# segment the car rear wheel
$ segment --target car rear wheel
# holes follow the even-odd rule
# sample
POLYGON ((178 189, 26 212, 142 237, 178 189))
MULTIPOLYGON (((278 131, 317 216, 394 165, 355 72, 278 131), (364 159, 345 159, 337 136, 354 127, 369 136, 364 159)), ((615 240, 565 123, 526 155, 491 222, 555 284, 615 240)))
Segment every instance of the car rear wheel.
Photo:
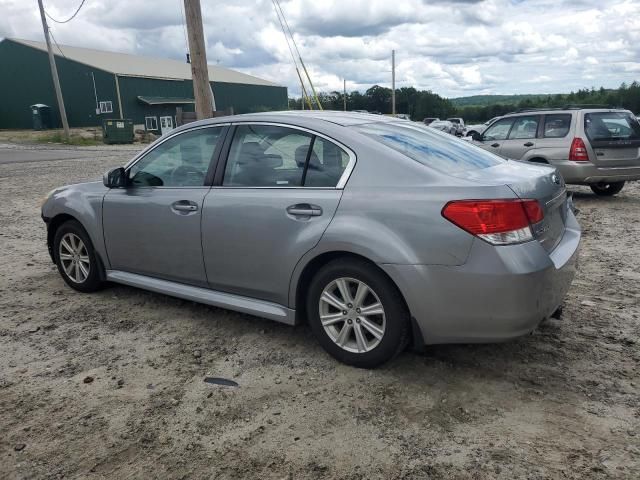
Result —
POLYGON ((311 327, 320 344, 333 356, 341 362, 361 368, 374 368, 392 359, 406 347, 409 339, 409 315, 403 300, 394 284, 383 274, 373 266, 363 261, 353 259, 341 260, 337 259, 329 263, 318 272, 312 281, 308 293, 307 310, 311 327))
POLYGON ((57 229, 54 238, 54 249, 56 262, 59 272, 63 279, 70 287, 83 292, 92 292, 101 288, 103 284, 100 275, 101 266, 88 236, 83 227, 77 221, 71 220, 66 222, 57 229))
POLYGON ((621 191, 625 184, 624 180, 621 182, 603 183, 599 183, 590 185, 590 187, 595 194, 602 196, 611 196, 615 195, 621 191))

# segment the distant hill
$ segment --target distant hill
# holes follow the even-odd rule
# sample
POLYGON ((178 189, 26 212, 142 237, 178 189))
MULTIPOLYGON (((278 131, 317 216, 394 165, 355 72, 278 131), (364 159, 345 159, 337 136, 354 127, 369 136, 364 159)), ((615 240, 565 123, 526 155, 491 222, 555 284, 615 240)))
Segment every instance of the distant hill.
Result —
POLYGON ((466 97, 453 98, 449 99, 455 106, 485 106, 499 104, 503 104, 508 105, 513 104, 517 104, 521 101, 530 99, 531 100, 537 100, 541 98, 546 98, 550 95, 544 94, 526 94, 522 95, 477 95, 466 97))

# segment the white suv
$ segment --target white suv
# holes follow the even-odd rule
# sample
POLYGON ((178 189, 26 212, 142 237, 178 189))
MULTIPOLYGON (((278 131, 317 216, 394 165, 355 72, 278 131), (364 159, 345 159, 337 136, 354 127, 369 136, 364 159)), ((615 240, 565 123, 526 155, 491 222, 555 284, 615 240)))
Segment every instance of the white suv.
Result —
POLYGON ((473 143, 484 149, 510 159, 553 165, 558 169, 567 183, 589 185, 596 194, 611 196, 621 191, 625 182, 640 179, 640 122, 628 109, 569 107, 560 109, 539 109, 523 110, 509 114, 496 121, 481 134, 473 134, 473 143))

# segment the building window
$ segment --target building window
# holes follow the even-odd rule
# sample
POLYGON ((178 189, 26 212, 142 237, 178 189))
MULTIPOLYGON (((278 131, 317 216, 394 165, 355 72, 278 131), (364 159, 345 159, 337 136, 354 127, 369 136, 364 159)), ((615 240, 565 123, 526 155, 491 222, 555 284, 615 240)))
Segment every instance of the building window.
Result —
POLYGON ((153 116, 147 116, 149 117, 145 117, 145 124, 146 130, 158 130, 157 117, 153 116))
POLYGON ((100 101, 99 103, 99 107, 100 113, 111 113, 113 112, 113 108, 112 103, 111 101, 100 101))

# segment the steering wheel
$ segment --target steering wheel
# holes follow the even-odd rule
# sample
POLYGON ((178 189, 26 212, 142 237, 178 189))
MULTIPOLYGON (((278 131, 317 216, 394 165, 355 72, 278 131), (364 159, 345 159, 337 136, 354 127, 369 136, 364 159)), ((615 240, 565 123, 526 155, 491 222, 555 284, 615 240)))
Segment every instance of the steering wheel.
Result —
POLYGON ((191 186, 202 185, 205 177, 203 173, 197 168, 193 166, 183 165, 175 168, 171 173, 171 180, 174 185, 180 185, 191 186))

